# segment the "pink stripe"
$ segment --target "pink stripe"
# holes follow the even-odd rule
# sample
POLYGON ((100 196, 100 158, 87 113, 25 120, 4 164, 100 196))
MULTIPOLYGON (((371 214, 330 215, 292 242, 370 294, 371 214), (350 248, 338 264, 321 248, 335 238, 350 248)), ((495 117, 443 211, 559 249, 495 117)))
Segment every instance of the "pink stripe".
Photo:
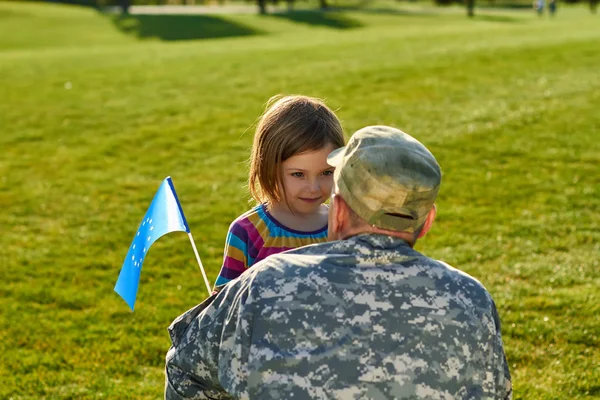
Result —
POLYGON ((259 253, 259 259, 263 259, 271 255, 280 253, 289 250, 293 249, 289 247, 268 247, 266 248, 262 248, 260 252, 259 253))
POLYGON ((223 266, 228 269, 241 272, 245 271, 245 269, 244 262, 236 259, 229 256, 226 256, 223 263, 223 266))
MULTIPOLYGON (((255 249, 262 249, 264 245, 264 241, 262 237, 252 222, 247 219, 245 219, 239 222, 242 227, 247 231, 249 238, 255 249)), ((256 257, 257 255, 250 254, 251 257, 256 257)))

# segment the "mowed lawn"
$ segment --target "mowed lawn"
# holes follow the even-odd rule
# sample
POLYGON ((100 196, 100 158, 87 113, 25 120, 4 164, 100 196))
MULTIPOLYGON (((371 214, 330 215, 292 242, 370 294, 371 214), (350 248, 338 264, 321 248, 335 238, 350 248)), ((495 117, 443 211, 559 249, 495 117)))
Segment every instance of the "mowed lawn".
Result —
POLYGON ((174 318, 206 297, 206 290, 186 234, 168 234, 152 247, 144 265, 134 314, 112 290, 133 235, 163 177, 171 175, 211 282, 218 273, 228 224, 249 206, 245 183, 254 123, 269 97, 278 93, 300 93, 322 97, 338 112, 348 135, 364 125, 389 123, 418 137, 436 154, 444 172, 436 225, 418 249, 474 275, 492 292, 501 315, 503 335, 517 399, 591 399, 600 397, 600 19, 585 8, 561 6, 555 18, 538 18, 531 10, 509 11, 478 9, 476 18, 468 21, 462 8, 435 8, 417 3, 375 2, 368 8, 326 13, 302 12, 261 17, 256 15, 111 17, 83 7, 2 2, 0 6, 0 320, 0 399, 124 399, 161 398, 164 382, 164 357, 170 344, 166 328, 174 318))

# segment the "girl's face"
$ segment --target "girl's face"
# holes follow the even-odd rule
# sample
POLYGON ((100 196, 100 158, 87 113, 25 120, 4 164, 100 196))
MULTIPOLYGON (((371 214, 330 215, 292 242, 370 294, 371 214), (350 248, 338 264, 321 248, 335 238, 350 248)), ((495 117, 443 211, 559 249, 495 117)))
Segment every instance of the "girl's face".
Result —
POLYGON ((329 198, 332 189, 334 168, 327 163, 327 155, 336 149, 331 143, 318 150, 296 154, 285 161, 281 165, 281 174, 287 202, 281 201, 282 205, 288 205, 291 210, 296 214, 310 214, 318 212, 321 204, 329 198))

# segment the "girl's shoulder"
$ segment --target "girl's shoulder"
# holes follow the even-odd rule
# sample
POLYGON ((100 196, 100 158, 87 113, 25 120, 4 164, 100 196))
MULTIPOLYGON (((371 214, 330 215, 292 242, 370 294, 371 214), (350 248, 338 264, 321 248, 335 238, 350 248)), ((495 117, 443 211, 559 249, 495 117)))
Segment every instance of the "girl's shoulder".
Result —
POLYGON ((263 207, 262 203, 253 207, 242 214, 235 219, 234 222, 240 220, 247 218, 252 215, 254 215, 258 213, 263 207))
POLYGON ((255 206, 234 219, 230 225, 229 230, 232 230, 234 227, 245 226, 252 221, 257 219, 257 218, 263 209, 263 205, 261 204, 256 206, 255 206))

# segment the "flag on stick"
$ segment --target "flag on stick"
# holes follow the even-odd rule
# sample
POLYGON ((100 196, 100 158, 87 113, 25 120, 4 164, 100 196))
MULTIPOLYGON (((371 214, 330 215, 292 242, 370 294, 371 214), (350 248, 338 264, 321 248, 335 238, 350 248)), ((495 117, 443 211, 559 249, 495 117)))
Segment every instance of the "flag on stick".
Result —
POLYGON ((178 199, 171 178, 167 177, 163 180, 138 229, 123 263, 122 268, 114 289, 126 302, 133 312, 136 299, 141 269, 146 255, 151 245, 160 237, 170 232, 183 231, 190 235, 189 227, 178 199))

